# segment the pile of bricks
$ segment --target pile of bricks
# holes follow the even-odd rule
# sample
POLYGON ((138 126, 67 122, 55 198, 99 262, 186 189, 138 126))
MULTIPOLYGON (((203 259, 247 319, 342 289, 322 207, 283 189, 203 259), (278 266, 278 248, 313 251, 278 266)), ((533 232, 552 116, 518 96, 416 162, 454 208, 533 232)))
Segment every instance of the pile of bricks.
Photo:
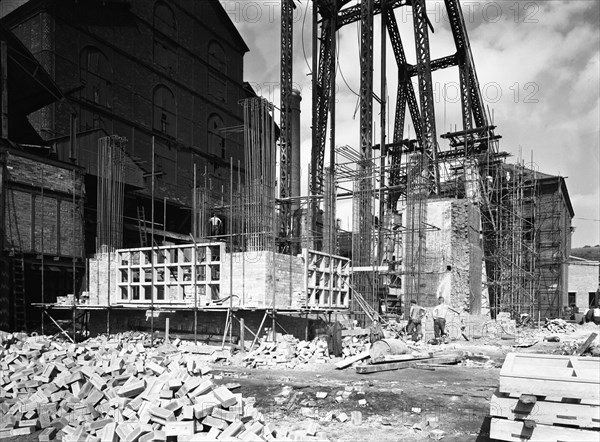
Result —
POLYGON ((569 323, 562 319, 547 319, 545 325, 544 323, 544 328, 549 331, 553 333, 568 333, 573 332, 577 330, 576 326, 570 323, 569 323))
POLYGON ((300 364, 313 363, 326 363, 330 360, 327 342, 320 338, 316 338, 311 341, 299 340, 291 335, 283 335, 278 342, 271 342, 263 340, 257 349, 247 354, 243 360, 247 366, 252 368, 261 367, 279 367, 284 366, 288 368, 293 368, 300 364))
POLYGON ((364 334, 366 335, 347 336, 342 339, 342 353, 343 357, 348 357, 356 355, 362 353, 367 350, 369 345, 370 341, 368 334, 364 334))
POLYGON ((196 354, 178 352, 174 345, 163 345, 153 349, 144 345, 145 336, 140 334, 138 339, 98 338, 75 344, 44 337, 29 337, 23 334, 1 334, 0 339, 1 374, 0 383, 0 439, 10 437, 31 434, 41 429, 38 440, 135 442, 158 441, 173 437, 184 441, 219 440, 244 440, 249 441, 288 440, 263 421, 263 416, 254 406, 254 397, 243 398, 241 393, 232 393, 229 389, 238 388, 239 384, 216 386, 209 369, 196 354))

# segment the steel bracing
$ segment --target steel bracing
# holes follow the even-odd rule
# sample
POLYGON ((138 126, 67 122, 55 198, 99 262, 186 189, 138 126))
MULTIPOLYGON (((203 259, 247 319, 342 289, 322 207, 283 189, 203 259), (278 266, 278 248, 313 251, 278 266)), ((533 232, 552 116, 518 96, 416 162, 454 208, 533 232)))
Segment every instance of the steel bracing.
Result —
POLYGON ((292 90, 293 54, 293 0, 282 0, 281 5, 281 62, 280 85, 281 89, 280 138, 280 175, 279 182, 281 203, 281 220, 280 235, 284 238, 289 238, 291 231, 291 218, 289 197, 291 196, 291 164, 290 159, 291 151, 291 109, 290 109, 292 90))
MULTIPOLYGON (((383 226, 396 215, 400 205, 408 219, 402 220, 403 238, 412 244, 402 244, 407 294, 418 299, 425 248, 428 197, 435 195, 468 199, 480 205, 484 226, 484 247, 489 267, 488 284, 492 293, 502 282, 494 271, 494 257, 502 256, 509 260, 532 259, 515 256, 522 252, 512 250, 492 232, 497 212, 510 211, 505 199, 492 198, 483 179, 472 177, 497 177, 507 154, 498 151, 498 135, 494 134, 495 127, 486 112, 465 23, 459 0, 443 0, 455 46, 455 52, 435 59, 431 59, 430 34, 435 29, 427 14, 426 0, 365 0, 349 5, 350 0, 313 0, 313 87, 312 142, 309 190, 311 195, 308 216, 308 230, 312 246, 318 249, 322 245, 331 253, 335 246, 335 191, 340 182, 352 183, 353 189, 349 194, 353 199, 353 232, 352 259, 355 266, 381 265, 382 248, 380 243, 385 235, 392 235, 383 226), (347 24, 360 22, 360 84, 359 103, 360 113, 358 149, 351 155, 348 148, 335 145, 335 111, 336 41, 338 34, 347 24), (462 128, 442 135, 450 147, 439 149, 432 72, 457 66, 460 91, 462 128), (391 142, 387 142, 385 132, 387 93, 385 41, 388 35, 398 75, 391 142), (395 11, 402 7, 411 7, 416 60, 413 65, 408 62, 395 11), (381 14, 381 66, 382 98, 375 97, 373 89, 374 18, 381 14), (381 104, 381 143, 373 147, 373 98, 381 104), (335 165, 335 151, 339 154, 344 150, 351 162, 335 165), (324 169, 328 130, 330 137, 329 168, 324 169), (323 229, 317 228, 320 199, 323 211, 323 229), (405 123, 411 124, 415 131, 406 138, 405 123), (381 157, 373 159, 373 148, 380 148, 381 157)), ((282 45, 282 112, 286 113, 285 97, 291 76, 291 27, 292 1, 283 1, 282 7, 282 45)), ((285 195, 288 170, 288 121, 282 117, 281 194, 285 195)), ((377 277, 371 274, 370 280, 360 277, 356 287, 369 302, 376 302, 377 277)), ((508 277, 514 281, 524 279, 516 274, 508 277)), ((532 279, 526 276, 528 290, 532 279)), ((284 218, 290 215, 283 208, 284 218)))

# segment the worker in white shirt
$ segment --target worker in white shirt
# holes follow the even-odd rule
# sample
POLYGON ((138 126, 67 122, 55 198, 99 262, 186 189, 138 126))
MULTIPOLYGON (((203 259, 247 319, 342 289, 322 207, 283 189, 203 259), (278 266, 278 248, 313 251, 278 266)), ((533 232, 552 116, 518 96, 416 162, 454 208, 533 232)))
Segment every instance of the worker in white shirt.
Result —
POLYGON ((439 304, 432 310, 432 314, 434 322, 434 329, 435 339, 439 341, 443 339, 446 335, 445 331, 445 327, 447 315, 449 310, 459 315, 459 312, 453 308, 445 304, 445 299, 442 295, 438 298, 439 304))
POLYGON ((217 236, 221 233, 221 229, 222 223, 221 219, 218 217, 213 213, 210 219, 209 220, 209 224, 211 232, 211 236, 217 236))

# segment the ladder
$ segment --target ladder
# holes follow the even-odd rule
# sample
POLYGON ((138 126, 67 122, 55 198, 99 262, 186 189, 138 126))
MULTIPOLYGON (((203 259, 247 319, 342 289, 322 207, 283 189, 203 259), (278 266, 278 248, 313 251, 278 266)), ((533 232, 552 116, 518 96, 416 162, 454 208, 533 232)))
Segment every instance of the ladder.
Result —
POLYGON ((382 325, 388 325, 388 321, 382 316, 370 305, 365 301, 364 297, 349 284, 347 285, 352 289, 353 297, 357 302, 360 307, 369 318, 372 321, 378 321, 382 325))
POLYGON ((140 247, 147 247, 147 229, 145 217, 145 213, 144 206, 138 203, 137 208, 137 214, 138 224, 140 239, 140 247))
POLYGON ((15 323, 14 326, 15 330, 26 330, 26 299, 24 277, 25 264, 23 254, 15 256, 13 260, 13 296, 14 318, 15 323))

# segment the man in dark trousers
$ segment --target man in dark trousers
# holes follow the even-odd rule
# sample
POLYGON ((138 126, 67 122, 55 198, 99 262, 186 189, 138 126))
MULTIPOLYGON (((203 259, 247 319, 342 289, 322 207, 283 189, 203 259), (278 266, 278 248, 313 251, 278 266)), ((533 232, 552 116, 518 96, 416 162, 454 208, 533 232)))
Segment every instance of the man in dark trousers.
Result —
POLYGON ((218 217, 213 213, 212 212, 210 220, 209 221, 211 236, 216 236, 220 235, 221 231, 222 222, 220 218, 218 217))
POLYGON ((445 327, 448 311, 451 311, 459 315, 459 312, 453 308, 445 304, 445 300, 443 296, 438 297, 439 304, 433 309, 432 313, 434 322, 434 329, 435 339, 440 343, 446 335, 445 331, 445 327))
POLYGON ((427 315, 427 310, 421 306, 417 305, 417 300, 411 300, 411 305, 409 313, 409 318, 407 326, 407 334, 412 334, 412 340, 416 342, 420 340, 423 336, 422 329, 422 319, 427 315))

